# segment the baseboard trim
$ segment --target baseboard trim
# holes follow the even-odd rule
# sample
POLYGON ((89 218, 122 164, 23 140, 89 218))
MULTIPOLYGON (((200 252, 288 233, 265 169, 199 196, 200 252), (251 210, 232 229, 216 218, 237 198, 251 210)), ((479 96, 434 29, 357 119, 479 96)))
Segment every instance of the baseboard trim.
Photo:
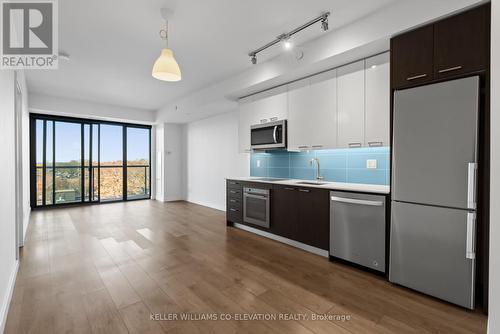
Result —
POLYGON ((24 212, 23 217, 23 236, 21 241, 20 239, 20 243, 19 246, 23 248, 26 237, 27 231, 29 226, 31 213, 31 207, 27 207, 29 208, 24 212))
POLYGON ((270 233, 244 225, 236 223, 234 223, 233 226, 240 229, 257 234, 258 235, 266 237, 273 240, 281 242, 296 248, 324 257, 328 258, 330 256, 328 251, 293 240, 270 233))
POLYGON ((5 297, 7 297, 2 301, 2 305, 0 311, 0 321, 1 319, 0 326, 0 333, 4 333, 6 324, 7 317, 14 290, 17 275, 19 267, 19 262, 17 259, 15 264, 14 269, 11 273, 8 284, 8 292, 5 297))
POLYGON ((225 207, 219 207, 211 203, 209 203, 201 201, 197 201, 190 199, 184 199, 184 201, 195 204, 207 207, 213 209, 225 212, 225 207))

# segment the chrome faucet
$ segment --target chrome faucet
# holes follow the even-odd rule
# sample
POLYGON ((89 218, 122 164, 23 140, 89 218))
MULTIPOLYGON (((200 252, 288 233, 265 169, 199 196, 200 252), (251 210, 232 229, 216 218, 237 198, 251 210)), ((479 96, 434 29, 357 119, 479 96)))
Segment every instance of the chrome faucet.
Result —
POLYGON ((321 176, 320 167, 320 162, 319 158, 314 158, 309 161, 309 164, 312 166, 315 161, 317 165, 316 176, 316 180, 319 181, 323 180, 324 178, 325 177, 321 176))

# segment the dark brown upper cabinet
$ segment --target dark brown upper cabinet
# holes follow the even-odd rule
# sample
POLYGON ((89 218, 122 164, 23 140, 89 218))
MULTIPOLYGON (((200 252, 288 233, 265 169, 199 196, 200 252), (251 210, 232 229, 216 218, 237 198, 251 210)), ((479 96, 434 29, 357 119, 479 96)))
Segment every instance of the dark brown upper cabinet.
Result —
POLYGON ((398 36, 392 39, 391 44, 392 77, 393 87, 402 87, 414 84, 426 82, 433 79, 433 25, 414 30, 398 36))
POLYGON ((450 17, 429 25, 416 29, 392 38, 391 43, 391 65, 392 87, 396 89, 426 83, 435 79, 440 79, 484 70, 488 67, 489 11, 489 4, 487 4, 450 17))
POLYGON ((434 25, 434 70, 436 78, 440 78, 482 70, 486 68, 488 59, 487 55, 488 49, 488 18, 487 6, 482 6, 460 14, 443 20, 438 22, 434 25))

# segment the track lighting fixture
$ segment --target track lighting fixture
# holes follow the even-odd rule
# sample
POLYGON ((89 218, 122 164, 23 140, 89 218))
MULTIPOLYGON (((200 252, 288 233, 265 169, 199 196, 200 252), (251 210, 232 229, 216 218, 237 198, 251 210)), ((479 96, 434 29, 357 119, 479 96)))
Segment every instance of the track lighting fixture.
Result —
POLYGON ((251 63, 255 65, 257 62, 257 54, 262 51, 280 42, 283 42, 283 46, 287 51, 293 47, 293 43, 290 39, 293 35, 305 29, 318 22, 321 22, 321 26, 323 31, 327 31, 329 28, 328 22, 328 18, 331 12, 326 12, 321 15, 313 19, 299 27, 298 27, 287 33, 282 34, 277 37, 272 41, 259 48, 252 51, 247 54, 251 59, 251 63))
POLYGON ((249 56, 251 56, 251 61, 254 66, 257 62, 257 59, 255 54, 249 56))
POLYGON ((293 48, 293 44, 289 35, 284 34, 280 36, 281 42, 282 40, 283 48, 286 50, 291 50, 289 49, 293 48))
POLYGON ((326 17, 321 21, 322 28, 325 32, 326 31, 329 29, 328 21, 328 17, 326 17))

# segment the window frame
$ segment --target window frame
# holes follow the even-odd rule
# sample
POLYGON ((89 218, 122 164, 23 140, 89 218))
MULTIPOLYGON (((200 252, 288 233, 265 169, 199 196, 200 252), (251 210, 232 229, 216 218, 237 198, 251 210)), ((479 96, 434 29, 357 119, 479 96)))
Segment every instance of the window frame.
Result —
POLYGON ((79 205, 87 205, 108 203, 151 199, 151 183, 152 165, 151 158, 152 143, 151 138, 152 126, 150 125, 100 120, 89 118, 81 118, 43 114, 34 113, 30 113, 30 205, 32 209, 79 205), (53 121, 52 148, 52 159, 55 159, 55 121, 68 122, 80 124, 81 129, 80 133, 81 149, 80 171, 81 175, 81 200, 74 202, 56 203, 54 194, 56 190, 54 185, 55 181, 55 160, 51 167, 54 174, 52 180, 52 204, 46 204, 46 174, 48 169, 46 151, 47 147, 46 136, 47 121, 53 121), (101 142, 100 129, 101 124, 113 125, 122 127, 122 141, 123 161, 121 165, 123 178, 122 191, 122 199, 101 201, 101 194, 100 173, 101 175, 100 146, 101 142), (148 194, 141 197, 128 198, 128 189, 127 170, 128 166, 127 155, 127 128, 136 128, 148 130, 149 146, 149 150, 148 165, 145 165, 147 172, 145 176, 149 180, 145 184, 148 190, 148 194), (37 141, 36 124, 37 120, 43 121, 42 148, 43 153, 42 170, 42 204, 37 204, 37 174, 36 147, 37 141), (88 166, 85 165, 85 125, 89 125, 89 134, 88 143, 89 161, 88 166), (88 167, 89 173, 89 197, 87 201, 85 199, 85 171, 88 167), (93 153, 95 153, 93 136, 98 136, 97 141, 97 166, 93 166, 94 160, 93 153), (93 191, 96 171, 97 175, 98 188, 97 199, 95 199, 93 191), (95 128, 94 125, 97 125, 98 133, 93 133, 95 128))

